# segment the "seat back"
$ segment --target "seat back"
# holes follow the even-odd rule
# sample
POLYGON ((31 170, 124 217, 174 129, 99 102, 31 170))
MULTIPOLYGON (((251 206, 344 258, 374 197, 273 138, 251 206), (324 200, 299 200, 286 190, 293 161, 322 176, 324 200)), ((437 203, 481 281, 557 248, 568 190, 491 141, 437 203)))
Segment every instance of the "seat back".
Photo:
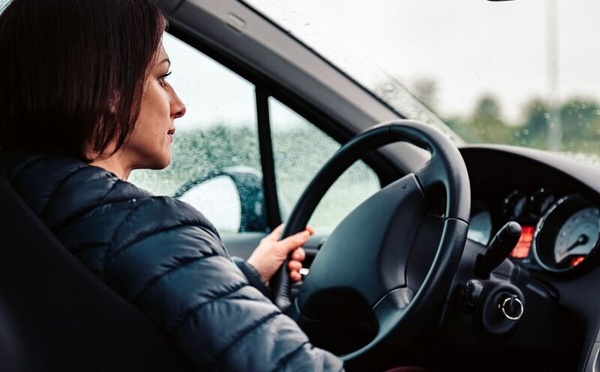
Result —
POLYGON ((57 371, 191 371, 191 365, 169 337, 157 328, 136 308, 122 298, 95 276, 61 244, 15 192, 4 177, 0 175, 0 369, 6 372, 57 371))

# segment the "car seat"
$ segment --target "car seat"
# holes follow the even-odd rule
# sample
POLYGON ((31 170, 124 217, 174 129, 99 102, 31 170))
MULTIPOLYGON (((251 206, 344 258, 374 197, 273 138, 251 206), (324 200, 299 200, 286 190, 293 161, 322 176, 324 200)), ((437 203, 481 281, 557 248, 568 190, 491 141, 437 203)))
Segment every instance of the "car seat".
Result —
POLYGON ((15 192, 5 177, 0 173, 0 369, 5 372, 62 371, 192 371, 191 364, 169 337, 160 330, 136 308, 121 297, 94 275, 61 244, 15 192))

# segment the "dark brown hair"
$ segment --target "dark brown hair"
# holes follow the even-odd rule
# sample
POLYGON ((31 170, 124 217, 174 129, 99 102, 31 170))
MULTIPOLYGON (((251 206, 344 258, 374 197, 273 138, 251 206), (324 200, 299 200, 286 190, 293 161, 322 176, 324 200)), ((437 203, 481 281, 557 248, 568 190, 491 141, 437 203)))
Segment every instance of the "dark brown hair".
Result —
POLYGON ((155 57, 167 22, 158 8, 147 0, 14 0, 0 15, 0 74, 4 75, 0 81, 0 147, 4 150, 29 150, 72 155, 88 161, 87 152, 104 153, 113 141, 117 144, 115 151, 123 145, 130 135, 138 116, 148 67, 155 57))

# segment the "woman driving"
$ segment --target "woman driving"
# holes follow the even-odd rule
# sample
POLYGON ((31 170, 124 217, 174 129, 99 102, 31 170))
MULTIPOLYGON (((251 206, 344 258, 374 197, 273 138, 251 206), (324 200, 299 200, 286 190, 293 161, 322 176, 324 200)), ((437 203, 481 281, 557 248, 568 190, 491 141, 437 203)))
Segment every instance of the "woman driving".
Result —
POLYGON ((5 73, 0 89, 0 170, 14 188, 64 245, 104 282, 137 307, 159 327, 168 333, 198 370, 311 370, 343 370, 342 361, 329 352, 313 347, 299 327, 269 300, 267 283, 290 253, 291 280, 298 281, 304 252, 301 247, 312 233, 310 229, 279 241, 281 226, 265 238, 247 261, 235 260, 230 257, 211 223, 192 207, 172 198, 153 195, 126 181, 134 169, 163 169, 171 161, 171 144, 176 133, 175 120, 185 114, 186 108, 168 81, 171 62, 160 40, 168 24, 159 9, 147 0, 13 0, 0 15, 0 70, 5 73))

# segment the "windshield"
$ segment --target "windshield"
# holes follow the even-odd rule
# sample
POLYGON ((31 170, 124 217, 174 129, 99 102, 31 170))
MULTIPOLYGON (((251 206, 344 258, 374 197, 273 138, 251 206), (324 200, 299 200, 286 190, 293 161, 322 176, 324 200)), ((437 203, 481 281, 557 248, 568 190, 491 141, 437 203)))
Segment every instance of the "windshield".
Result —
POLYGON ((538 0, 493 2, 481 0, 375 0, 367 2, 342 0, 248 0, 247 2, 344 71, 395 109, 404 117, 430 122, 440 120, 468 143, 499 143, 538 148, 578 155, 594 155, 600 152, 600 49, 596 38, 600 33, 600 0, 538 0), (440 119, 432 119, 432 111, 440 119))

